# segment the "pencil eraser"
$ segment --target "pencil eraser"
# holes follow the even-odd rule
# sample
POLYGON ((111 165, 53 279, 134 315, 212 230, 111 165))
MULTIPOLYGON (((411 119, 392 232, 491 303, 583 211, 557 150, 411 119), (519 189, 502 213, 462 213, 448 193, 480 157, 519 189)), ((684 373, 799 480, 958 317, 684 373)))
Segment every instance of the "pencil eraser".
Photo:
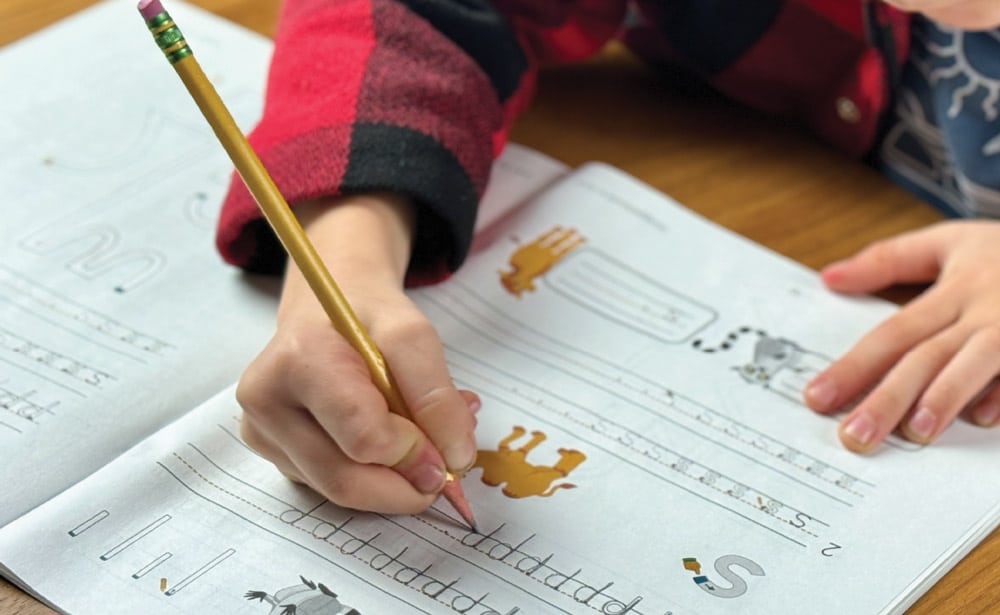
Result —
POLYGON ((165 11, 164 10, 160 1, 161 0, 140 0, 137 7, 140 13, 144 19, 148 20, 165 11))

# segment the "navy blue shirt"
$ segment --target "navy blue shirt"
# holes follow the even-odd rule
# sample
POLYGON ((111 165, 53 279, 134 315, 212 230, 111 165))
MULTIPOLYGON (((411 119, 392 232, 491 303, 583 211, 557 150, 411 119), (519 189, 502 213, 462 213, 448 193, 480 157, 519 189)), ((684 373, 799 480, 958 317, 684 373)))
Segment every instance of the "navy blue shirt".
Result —
POLYGON ((888 177, 952 217, 981 217, 1000 218, 1000 29, 976 32, 958 30, 939 25, 914 15, 910 55, 902 75, 884 137, 875 152, 875 163, 888 177))

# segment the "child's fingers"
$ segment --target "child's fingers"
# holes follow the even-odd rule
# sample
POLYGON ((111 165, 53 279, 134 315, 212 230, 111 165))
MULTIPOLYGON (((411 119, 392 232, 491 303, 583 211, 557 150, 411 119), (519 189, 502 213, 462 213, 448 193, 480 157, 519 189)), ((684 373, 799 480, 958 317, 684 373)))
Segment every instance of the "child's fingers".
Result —
MULTIPOLYGON (((982 393, 991 386, 1000 369, 1000 355, 995 351, 1000 345, 1000 336, 995 328, 982 328, 974 331, 950 361, 927 388, 916 407, 915 416, 902 426, 904 434, 913 441, 924 443, 929 442, 957 415, 968 406, 989 409, 990 405, 980 406, 984 402, 995 402, 996 392, 992 390, 982 393)), ((986 424, 992 424, 995 420, 986 420, 986 424)), ((972 417, 978 415, 974 410, 972 417)), ((996 417, 983 416, 987 419, 996 417)))
POLYGON ((898 360, 917 346, 953 323, 957 315, 955 306, 945 296, 931 291, 922 295, 867 333, 846 353, 813 379, 805 389, 805 402, 814 410, 820 412, 832 412, 855 399, 888 372, 898 360))
POLYGON ((861 452, 870 450, 898 425, 905 436, 912 441, 924 444, 930 442, 963 411, 979 424, 994 425, 1000 414, 1000 392, 994 384, 1000 369, 1000 356, 994 351, 1000 344, 996 328, 971 329, 958 323, 910 351, 841 423, 840 436, 847 448, 861 452))
POLYGON ((871 244, 850 258, 829 265, 821 271, 821 278, 828 287, 839 292, 856 293, 870 292, 899 283, 920 283, 934 280, 940 271, 942 256, 949 230, 945 225, 937 226, 903 234, 871 244))
POLYGON ((421 316, 406 321, 398 320, 392 330, 372 330, 373 335, 382 349, 413 419, 440 452, 448 468, 460 472, 469 468, 475 460, 476 446, 473 432, 475 421, 468 399, 455 388, 446 363, 442 343, 430 323, 421 316))
MULTIPOLYGON (((928 430, 927 410, 917 404, 926 388, 946 367, 961 347, 965 333, 953 327, 929 339, 908 352, 842 421, 839 432, 842 441, 848 449, 859 452, 866 452, 872 449, 900 424, 915 406, 920 408, 914 416, 909 419, 922 434, 928 430)), ((915 441, 925 442, 936 433, 943 418, 936 414, 931 417, 934 421, 930 426, 934 433, 915 441)), ((956 408, 948 420, 958 413, 956 408)))
POLYGON ((459 393, 465 402, 469 412, 475 415, 478 413, 481 408, 482 404, 481 400, 478 394, 472 391, 464 389, 459 389, 459 393))
POLYGON ((441 453, 449 470, 463 472, 469 469, 475 460, 476 452, 476 444, 473 433, 475 419, 465 400, 451 384, 429 388, 430 382, 426 382, 416 392, 404 387, 404 397, 414 400, 408 403, 414 418, 441 453))
POLYGON ((405 474, 406 468, 401 471, 378 464, 362 464, 349 459, 316 425, 294 424, 289 426, 287 436, 298 444, 289 450, 289 457, 302 471, 309 484, 315 489, 340 506, 361 510, 377 511, 388 514, 414 514, 426 510, 436 498, 440 485, 431 493, 419 492, 405 474))
POLYGON ((252 421, 266 424, 262 428, 267 437, 277 444, 296 472, 313 488, 337 505, 360 510, 369 510, 392 514, 409 514, 423 511, 433 502, 440 484, 430 493, 420 493, 403 474, 383 465, 359 463, 349 458, 309 413, 302 409, 280 408, 264 413, 254 413, 252 421))
MULTIPOLYGON (((329 378, 302 378, 292 384, 297 405, 308 409, 315 422, 336 445, 340 452, 355 464, 390 466, 401 474, 420 492, 429 494, 438 492, 445 482, 445 466, 439 452, 416 424, 407 419, 389 412, 385 399, 371 381, 365 369, 361 374, 341 367, 334 382, 329 378)), ((270 432, 280 427, 272 422, 269 426, 270 432)))
POLYGON ((996 424, 1000 415, 1000 393, 993 383, 1000 372, 1000 285, 1000 274, 995 266, 1000 260, 1000 229, 992 222, 946 222, 878 244, 824 273, 824 278, 832 288, 855 291, 872 290, 889 283, 918 281, 925 276, 941 275, 930 289, 866 335, 840 359, 813 380, 807 388, 806 403, 818 411, 828 412, 842 407, 880 380, 841 424, 841 437, 848 449, 868 451, 898 424, 907 437, 918 442, 930 442, 961 412, 979 424, 996 424))
POLYGON ((950 356, 947 362, 934 377, 914 405, 912 414, 901 425, 901 430, 909 440, 920 443, 927 443, 934 439, 949 423, 987 387, 1000 368, 1000 357, 992 350, 995 341, 981 329, 970 331, 961 323, 951 329, 952 337, 960 341, 958 348, 950 352, 941 351, 942 356, 950 356))
POLYGON ((294 460, 293 452, 289 448, 297 445, 295 441, 281 436, 286 430, 285 422, 299 414, 309 415, 309 424, 335 443, 338 453, 358 464, 374 464, 391 467, 405 476, 415 489, 423 493, 437 493, 444 484, 445 468, 439 453, 413 422, 389 413, 385 400, 372 382, 366 366, 354 350, 341 337, 332 335, 322 340, 320 352, 310 350, 313 346, 287 340, 273 340, 266 350, 246 370, 237 389, 237 399, 258 428, 270 437, 294 460))
POLYGON ((465 402, 469 412, 472 416, 473 429, 478 426, 478 420, 477 415, 482 406, 482 402, 478 394, 472 391, 463 389, 459 389, 459 393, 465 402))
POLYGON ((978 398, 971 403, 963 412, 962 416, 967 420, 981 427, 994 427, 1000 423, 1000 385, 995 377, 992 383, 991 382, 978 398))
POLYGON ((240 422, 241 440, 261 457, 274 464, 280 472, 295 483, 306 484, 305 480, 300 472, 281 448, 261 430, 256 426, 252 416, 244 414, 240 422))

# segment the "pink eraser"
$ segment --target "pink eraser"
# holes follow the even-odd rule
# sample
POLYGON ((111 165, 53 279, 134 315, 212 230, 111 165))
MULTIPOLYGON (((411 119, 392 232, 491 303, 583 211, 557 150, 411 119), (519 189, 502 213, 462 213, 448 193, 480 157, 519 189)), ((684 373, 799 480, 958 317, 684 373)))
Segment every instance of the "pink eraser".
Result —
POLYGON ((160 1, 161 0, 140 0, 137 7, 144 19, 148 20, 165 11, 164 10, 160 1))

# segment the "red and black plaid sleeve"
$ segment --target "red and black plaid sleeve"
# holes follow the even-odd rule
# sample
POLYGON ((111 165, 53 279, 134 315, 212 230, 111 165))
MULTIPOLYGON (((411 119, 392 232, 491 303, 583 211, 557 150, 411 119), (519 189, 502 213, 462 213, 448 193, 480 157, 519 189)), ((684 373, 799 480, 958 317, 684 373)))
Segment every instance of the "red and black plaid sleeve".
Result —
MULTIPOLYGON (((509 0, 492 3, 481 0, 285 0, 277 31, 263 116, 249 140, 290 204, 319 197, 385 190, 406 194, 418 204, 417 235, 411 265, 411 281, 440 278, 461 265, 469 246, 477 203, 484 189, 492 160, 503 146, 511 122, 526 105, 539 62, 574 60, 591 54, 617 31, 624 12, 624 0, 557 1, 509 0)), ((284 264, 284 254, 246 189, 235 177, 222 208, 217 235, 218 248, 227 261, 253 271, 278 272, 284 264)))

